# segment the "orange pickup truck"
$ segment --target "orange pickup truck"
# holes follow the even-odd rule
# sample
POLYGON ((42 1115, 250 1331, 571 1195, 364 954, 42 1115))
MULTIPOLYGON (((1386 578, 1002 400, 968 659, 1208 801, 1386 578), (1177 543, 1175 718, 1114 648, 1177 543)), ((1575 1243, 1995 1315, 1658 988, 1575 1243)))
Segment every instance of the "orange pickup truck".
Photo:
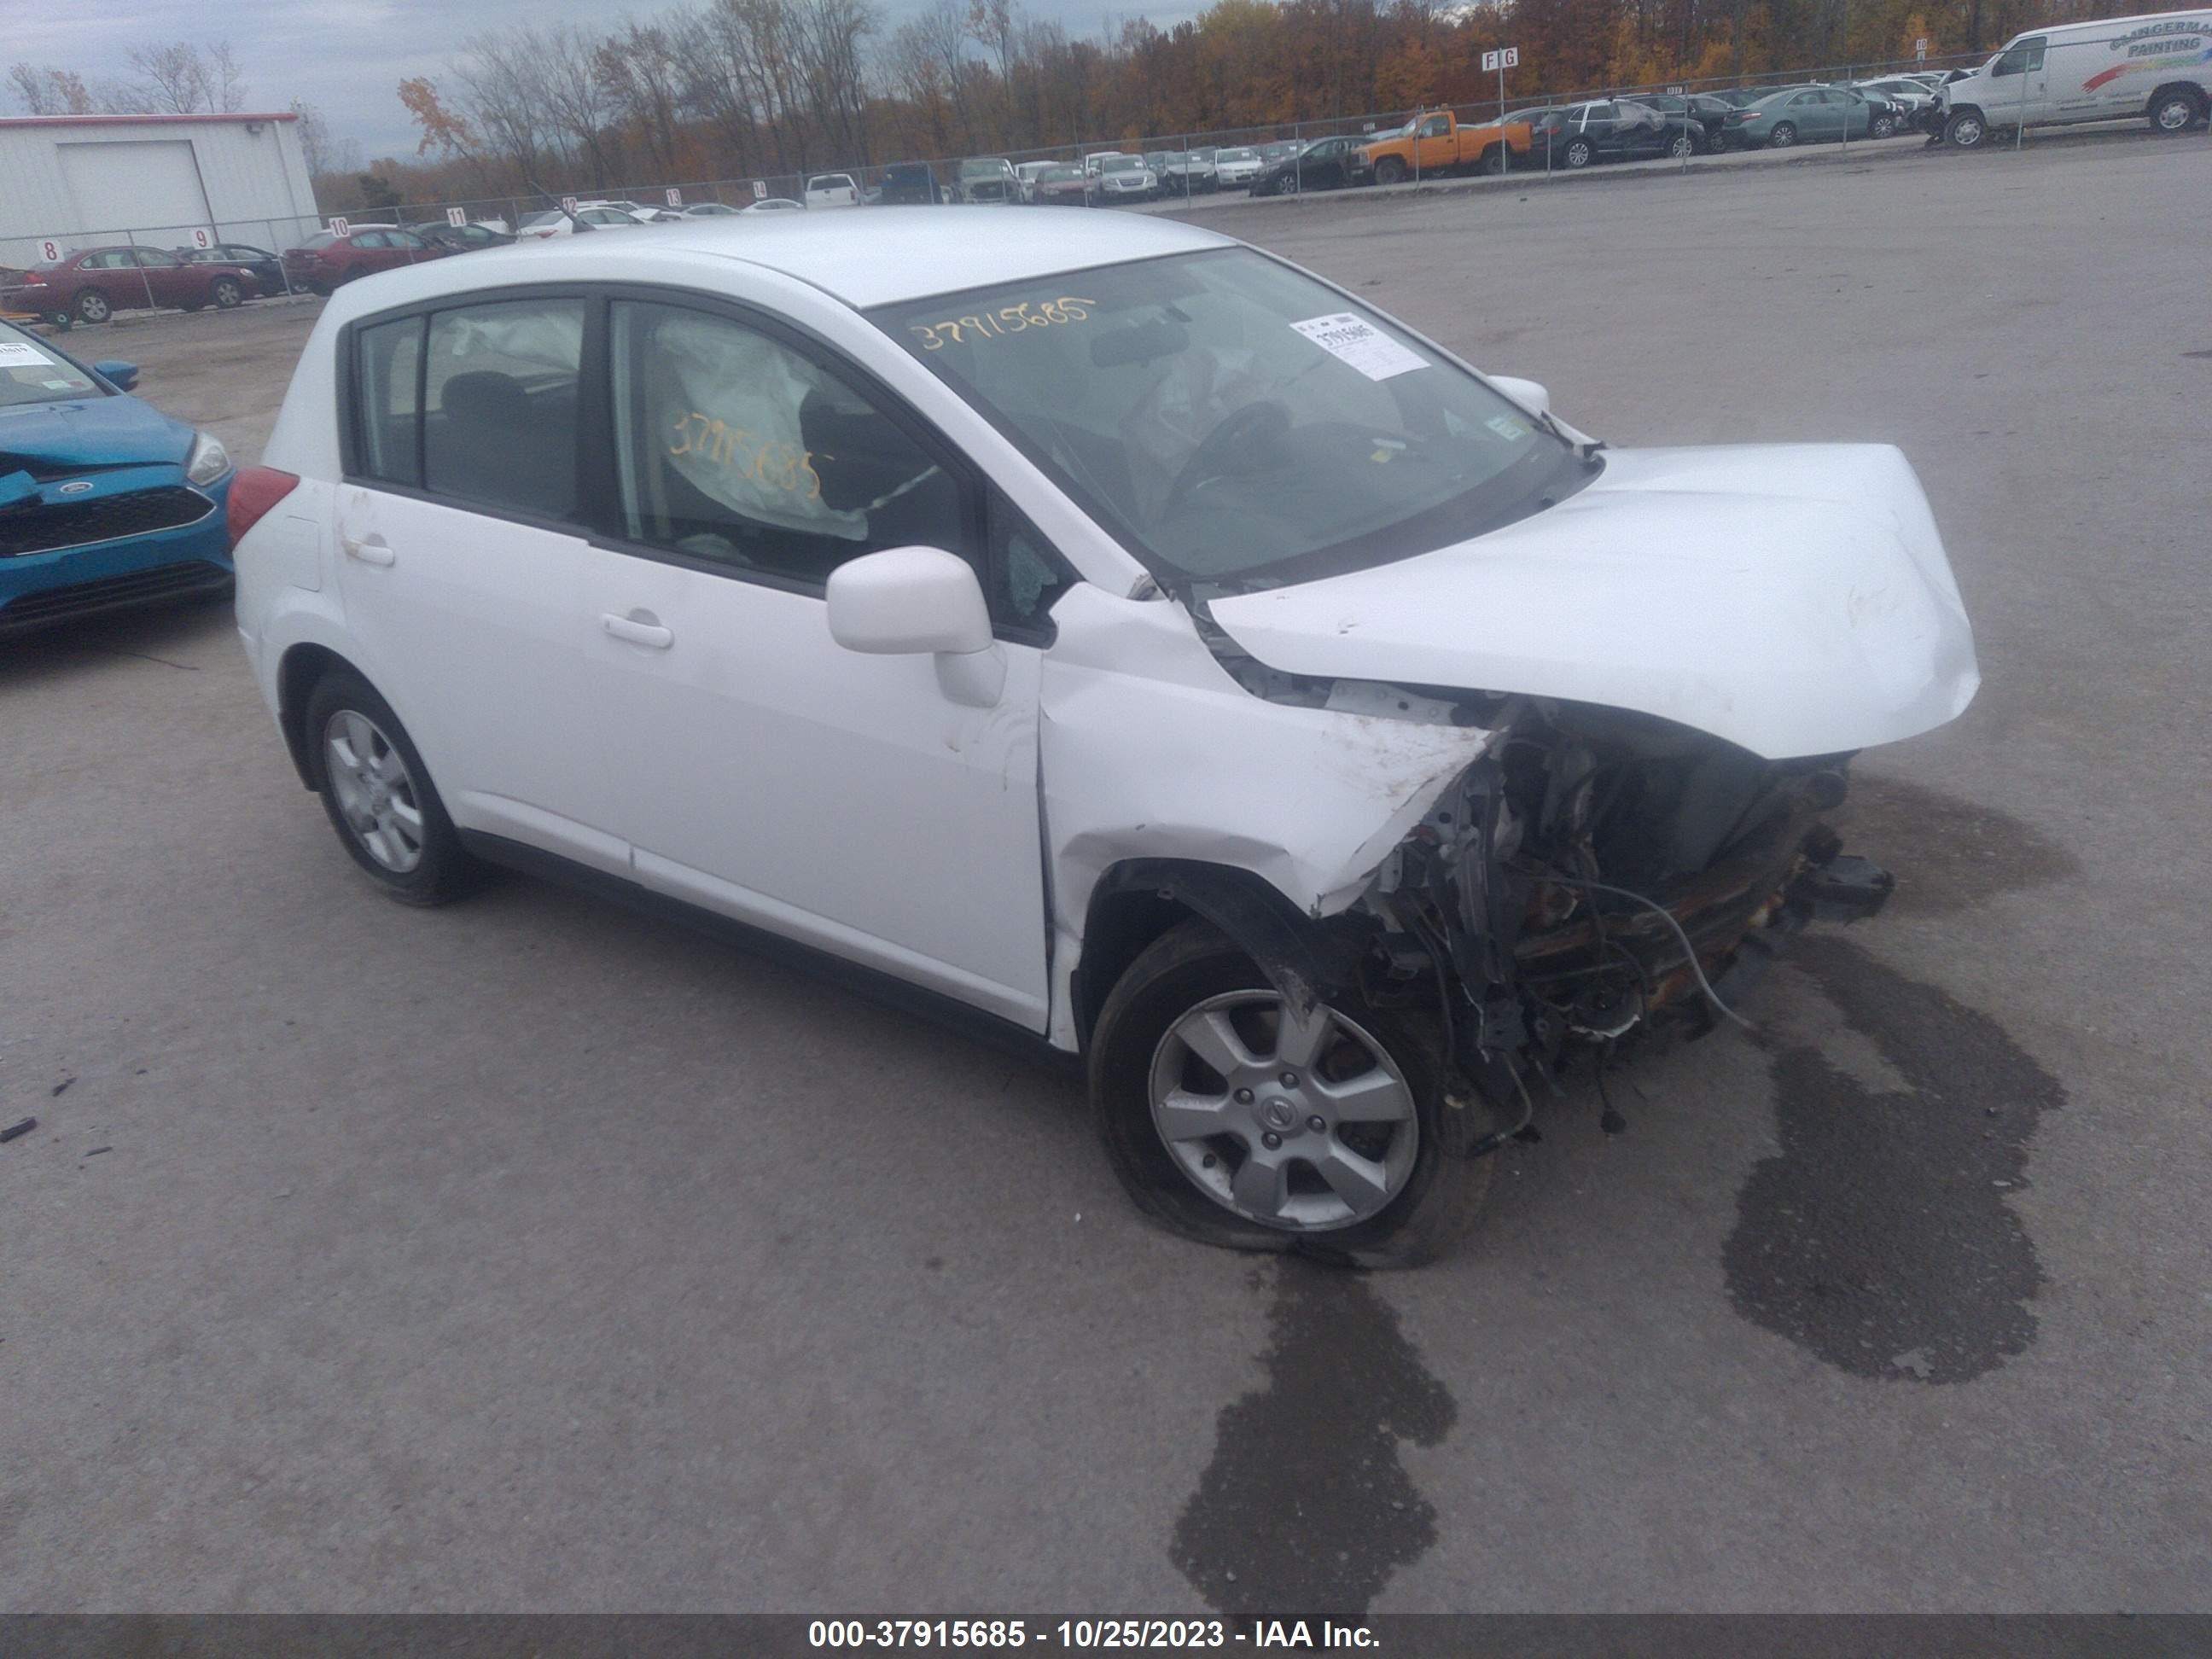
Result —
POLYGON ((1407 125, 1367 145, 1364 154, 1377 185, 1390 185, 1419 176, 1441 175, 1456 171, 1496 173, 1504 170, 1509 155, 1513 165, 1525 164, 1532 152, 1532 130, 1526 121, 1462 125, 1449 111, 1418 114, 1407 125))

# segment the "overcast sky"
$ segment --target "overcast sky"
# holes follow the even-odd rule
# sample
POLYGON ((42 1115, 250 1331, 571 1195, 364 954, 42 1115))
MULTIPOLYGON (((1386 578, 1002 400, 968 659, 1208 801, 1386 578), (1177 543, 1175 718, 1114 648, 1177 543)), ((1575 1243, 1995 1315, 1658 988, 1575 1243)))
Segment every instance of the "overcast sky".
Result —
MULTIPOLYGON (((439 80, 465 36, 514 23, 573 22, 605 29, 624 14, 619 6, 580 0, 227 0, 218 7, 200 0, 108 0, 90 7, 9 2, 10 19, 0 46, 7 61, 76 70, 93 81, 129 79, 127 53, 133 46, 227 38, 244 71, 251 110, 274 112, 302 98, 322 109, 337 137, 358 140, 365 157, 413 155, 416 133, 395 94, 400 79, 424 74, 439 80)), ((1073 33, 1094 36, 1111 16, 1144 13, 1164 27, 1200 9, 1193 0, 1163 0, 1159 5, 1102 4, 1099 0, 1028 0, 1032 15, 1057 19, 1073 33)), ((884 0, 890 21, 921 7, 921 0, 884 0)), ((667 8, 649 3, 631 9, 644 16, 667 8)), ((9 97, 3 113, 21 112, 9 97)))

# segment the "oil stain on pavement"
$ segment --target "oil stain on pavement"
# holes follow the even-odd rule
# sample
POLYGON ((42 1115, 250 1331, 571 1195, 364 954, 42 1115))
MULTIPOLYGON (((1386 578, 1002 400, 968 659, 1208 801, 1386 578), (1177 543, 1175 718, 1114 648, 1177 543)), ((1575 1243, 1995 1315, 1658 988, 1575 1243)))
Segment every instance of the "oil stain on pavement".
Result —
POLYGON ((1413 1486, 1397 1455, 1401 1440, 1438 1445, 1456 1420, 1456 1405, 1362 1275, 1285 1258, 1274 1267, 1266 1387, 1222 1408, 1214 1455, 1176 1526, 1170 1550, 1176 1565, 1213 1607, 1228 1613, 1295 1607, 1347 1614, 1364 1612, 1395 1570, 1414 1561, 1437 1541, 1436 1511, 1413 1486))
POLYGON ((2008 1198, 2024 1186, 2029 1143, 2041 1114, 2064 1104, 2064 1090, 1987 1016, 1886 966, 1846 939, 1812 935, 1794 942, 1790 957, 1814 977, 1849 1029, 1871 1042, 1888 1074, 1886 1081, 1853 1074, 1811 1043, 1785 1041, 1772 1057, 1781 1152, 1757 1164, 1739 1195, 1737 1223, 1723 1249, 1729 1294, 1741 1315, 1852 1374, 1948 1383, 1971 1380, 2027 1349, 2038 1333, 2030 1303, 2044 1280, 2035 1249, 2008 1198))
POLYGON ((1893 908, 1899 915, 1937 915, 1969 909, 2004 892, 2053 883, 2079 873, 2079 861, 2065 847, 2007 814, 1903 780, 1856 771, 1848 803, 1833 821, 1852 849, 1900 872, 1893 908))

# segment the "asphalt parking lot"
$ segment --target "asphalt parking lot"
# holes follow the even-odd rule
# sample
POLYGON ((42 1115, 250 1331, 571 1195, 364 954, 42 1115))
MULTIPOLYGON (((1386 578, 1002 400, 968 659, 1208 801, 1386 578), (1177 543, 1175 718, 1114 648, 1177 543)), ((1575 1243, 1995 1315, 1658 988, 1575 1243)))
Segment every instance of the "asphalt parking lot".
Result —
MULTIPOLYGON (((1900 444, 1926 482, 1976 623, 1986 684, 1959 723, 1862 762, 1847 839, 1899 873, 1888 914, 1802 939, 1750 1005, 1761 1036, 1726 1030, 1638 1073, 1617 1138, 1580 1086, 1546 1111, 1541 1144, 1510 1146, 1488 1217, 1460 1256, 1414 1274, 1363 1279, 1206 1252, 1146 1230, 1115 1188, 1071 1081, 666 927, 521 879, 446 911, 409 912, 369 890, 291 773, 220 607, 107 622, 0 652, 0 1121, 41 1120, 0 1156, 0 1609, 776 1609, 814 1612, 2201 1609, 2212 1603, 2212 1137, 2201 965, 2212 958, 2201 811, 2212 718, 2203 562, 2212 351, 2197 218, 2211 143, 2198 138, 1394 198, 1198 215, 1316 268, 1494 370, 1545 380, 1565 417, 1619 446, 1863 438, 1900 444)), ((264 307, 77 334, 71 346, 142 363, 144 395, 255 453, 314 308, 264 307)))

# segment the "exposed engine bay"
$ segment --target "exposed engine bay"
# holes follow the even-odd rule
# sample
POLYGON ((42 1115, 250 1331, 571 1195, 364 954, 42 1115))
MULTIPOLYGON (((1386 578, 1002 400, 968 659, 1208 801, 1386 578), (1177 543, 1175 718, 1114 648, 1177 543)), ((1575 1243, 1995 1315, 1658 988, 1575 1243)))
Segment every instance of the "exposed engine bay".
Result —
POLYGON ((1887 872, 1842 853, 1839 837, 1819 817, 1845 799, 1849 754, 1767 761, 1729 742, 1650 714, 1550 700, 1298 679, 1246 660, 1231 665, 1247 689, 1273 700, 1483 729, 1492 735, 1480 758, 1452 781, 1351 908, 1328 922, 1350 952, 1337 966, 1368 1000, 1390 1006, 1434 1002, 1443 1049, 1459 1074, 1495 1108, 1529 1108, 1528 1081, 1555 1077, 1584 1054, 1601 1063, 1647 1040, 1702 1035, 1732 1012, 1723 988, 1746 981, 1771 929, 1793 931, 1815 917, 1849 920, 1879 911, 1893 884, 1887 872))

